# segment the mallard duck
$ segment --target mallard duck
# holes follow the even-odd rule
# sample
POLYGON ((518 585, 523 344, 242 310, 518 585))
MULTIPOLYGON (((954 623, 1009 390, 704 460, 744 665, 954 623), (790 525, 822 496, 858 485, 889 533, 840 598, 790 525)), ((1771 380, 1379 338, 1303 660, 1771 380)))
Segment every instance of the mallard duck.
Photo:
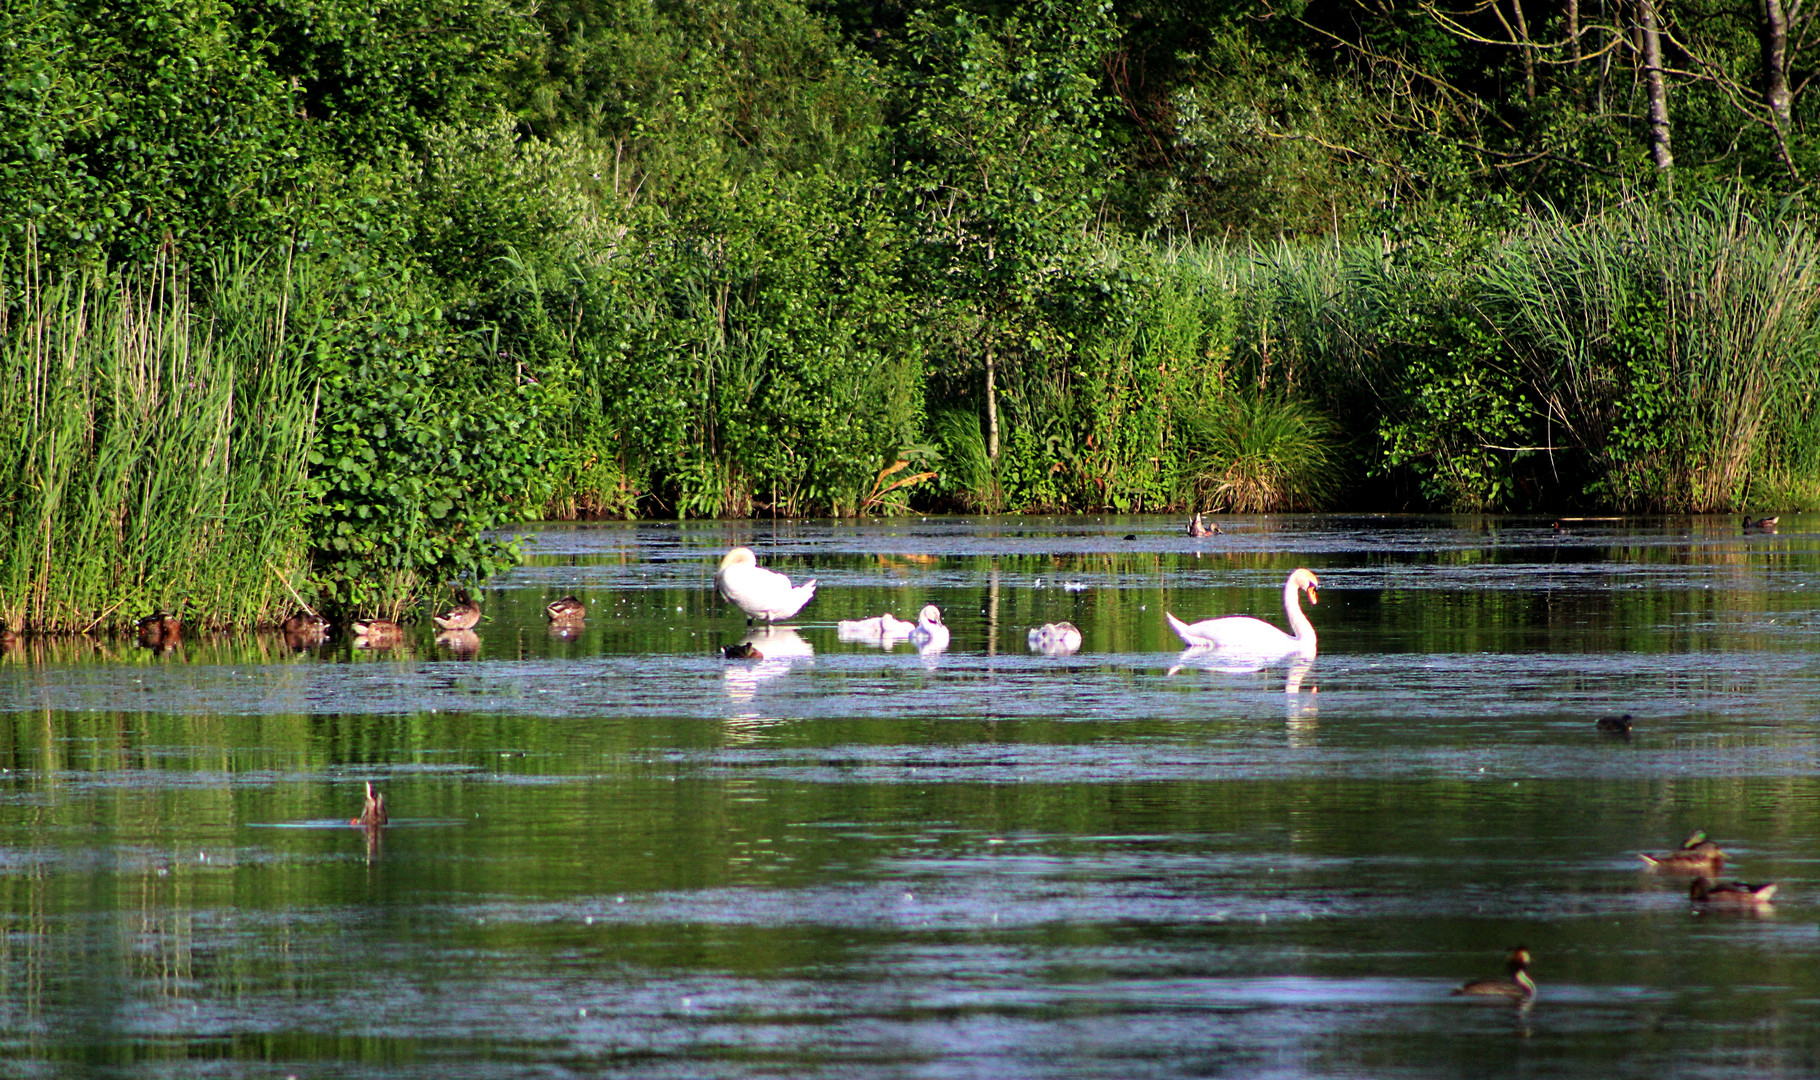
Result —
POLYGON ((585 618, 587 611, 586 605, 572 595, 567 595, 546 605, 546 617, 553 623, 577 622, 585 618))
POLYGON ((372 619, 368 620, 354 620, 349 625, 354 637, 355 647, 371 649, 381 649, 393 647, 403 640, 403 629, 394 621, 383 619, 372 619))
POLYGON ((813 579, 800 586, 793 586, 788 576, 757 566, 755 554, 747 547, 735 547, 722 557, 715 578, 716 589, 722 597, 745 613, 749 619, 762 619, 768 622, 793 617, 813 598, 818 583, 813 579))
POLYGON ((1627 713, 1620 716, 1608 716, 1599 718, 1595 724, 1596 730, 1604 733, 1628 737, 1632 729, 1632 714, 1627 713))
POLYGON ((764 654, 747 641, 724 646, 722 650, 723 657, 727 659, 751 659, 760 660, 764 659, 764 654))
POLYGON ((5 621, 0 621, 0 648, 11 648, 17 646, 21 640, 19 634, 11 629, 5 621))
POLYGON ((370 829, 377 829, 384 826, 389 822, 385 794, 375 792, 371 780, 365 783, 365 799, 362 812, 358 817, 350 820, 350 825, 370 829))
POLYGON ((1727 854, 1708 838, 1704 831, 1695 831, 1684 841, 1680 850, 1659 855, 1639 853, 1639 857, 1652 869, 1680 873, 1714 874, 1721 870, 1727 858, 1727 854))
POLYGON ((886 648, 909 637, 916 627, 915 623, 900 619, 890 613, 885 613, 879 616, 857 620, 842 620, 837 624, 838 640, 864 642, 886 648))
POLYGON ((941 610, 937 605, 927 604, 920 610, 916 626, 909 632, 908 640, 922 654, 939 653, 946 649, 951 639, 950 632, 943 622, 941 610))
POLYGON ((1703 875, 1695 878, 1690 887, 1690 899, 1697 905, 1714 907, 1743 908, 1753 909, 1768 905, 1778 888, 1776 883, 1752 885, 1741 882, 1714 882, 1703 875))
POLYGON ((1193 514, 1187 528, 1187 535, 1193 538, 1200 538, 1212 535, 1219 535, 1221 531, 1217 523, 1210 525, 1204 522, 1202 513, 1198 511, 1193 514))
POLYGON ((1741 528, 1746 531, 1754 531, 1775 532, 1780 516, 1767 516, 1762 518, 1754 519, 1748 515, 1744 515, 1741 528))
POLYGON ((328 624, 322 617, 313 612, 304 611, 293 614, 280 625, 280 632, 287 647, 300 651, 324 643, 327 637, 328 624))
POLYGON ((161 612, 139 619, 136 625, 139 643, 144 647, 157 651, 167 651, 181 642, 182 624, 179 617, 161 612))
POLYGON ((1261 620, 1243 616, 1215 618, 1187 624, 1166 611, 1168 624, 1189 647, 1260 656, 1285 656, 1298 655, 1311 658, 1317 653, 1317 633, 1299 605, 1299 590, 1307 590, 1310 604, 1318 602, 1318 577, 1303 567, 1292 572, 1286 580, 1283 592, 1284 607, 1293 636, 1261 620))
POLYGON ((327 621, 314 612, 305 611, 296 613, 284 620, 280 627, 281 631, 286 634, 309 635, 324 635, 327 630, 327 621))
POLYGON ((1457 987, 1452 993, 1457 996, 1477 996, 1494 997, 1517 1001, 1527 1001, 1533 998, 1538 989, 1528 973, 1530 956, 1526 948, 1520 945, 1511 949, 1507 955, 1507 977, 1500 979, 1495 978, 1472 981, 1457 987))
POLYGON ((1026 636, 1029 650, 1047 655, 1065 655, 1074 653, 1082 646, 1082 633, 1069 621, 1044 625, 1030 630, 1026 636))
POLYGON ((432 621, 439 630, 472 630, 481 620, 481 609, 466 591, 457 593, 458 603, 441 614, 432 615, 432 621))

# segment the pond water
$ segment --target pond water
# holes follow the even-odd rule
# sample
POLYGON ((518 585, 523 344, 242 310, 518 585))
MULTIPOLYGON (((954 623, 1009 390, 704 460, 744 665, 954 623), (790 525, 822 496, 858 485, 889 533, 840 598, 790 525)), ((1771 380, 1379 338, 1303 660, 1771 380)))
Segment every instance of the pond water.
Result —
POLYGON ((273 636, 190 640, 162 656, 123 641, 29 641, 0 662, 0 1076, 1079 1077, 1814 1076, 1820 1053, 1820 517, 1783 517, 1781 534, 1740 534, 1735 517, 1592 520, 1295 516, 1222 518, 1225 535, 1191 541, 1176 518, 1095 518, 600 524, 541 527, 526 566, 488 586, 477 640, 438 641, 422 629, 397 651, 289 650, 273 636), (1282 581, 1298 565, 1320 574, 1317 660, 1255 669, 1181 651, 1162 615, 1255 614, 1282 626, 1282 581), (791 629, 757 638, 764 660, 723 660, 748 627, 711 589, 716 559, 735 542, 821 590, 791 629), (1646 872, 1636 852, 1670 850, 1701 828, 1733 855, 1727 875, 1781 884, 1773 907, 1756 915, 1694 910, 1684 878, 1646 872), (916 609, 939 603, 954 639, 939 655, 840 641, 835 620, 916 609), (1450 996, 1462 980, 1498 975, 1513 945, 1528 946, 1540 995, 1526 1008, 1450 996), (1074 656, 1031 654, 1025 631, 1066 618, 1085 636, 1074 656), (393 823, 375 835, 349 826, 369 779, 388 796, 393 823), (553 636, 541 609, 567 592, 590 604, 585 628, 553 636), (1631 713, 1629 739, 1595 732, 1595 717, 1631 713))

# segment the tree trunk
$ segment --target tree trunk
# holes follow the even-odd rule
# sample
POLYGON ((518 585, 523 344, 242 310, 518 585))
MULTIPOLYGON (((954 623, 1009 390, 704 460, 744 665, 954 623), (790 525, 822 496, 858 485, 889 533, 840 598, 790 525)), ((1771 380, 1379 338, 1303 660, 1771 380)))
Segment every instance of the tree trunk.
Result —
POLYGON ((1673 164, 1666 84, 1662 64, 1661 36, 1653 0, 1636 0, 1637 16, 1645 67, 1651 146, 1656 168, 1666 176, 1673 164))
POLYGON ((1571 48, 1571 55, 1574 67, 1578 69, 1583 59, 1579 15, 1579 0, 1566 0, 1566 15, 1567 31, 1571 48))
POLYGON ((989 460, 996 462, 1000 449, 999 424, 995 388, 995 358, 992 348, 988 345, 985 355, 985 388, 987 431, 987 455, 989 460))
POLYGON ((1535 66, 1535 54, 1520 0, 1511 0, 1521 47, 1524 69, 1525 82, 1524 87, 1526 100, 1532 101, 1536 98, 1537 84, 1535 66))
POLYGON ((1787 80, 1787 45, 1788 19, 1781 0, 1759 0, 1760 15, 1758 29, 1762 68, 1763 94, 1777 138, 1780 158, 1796 180, 1800 178, 1787 141, 1787 133, 1792 125, 1792 97, 1787 80))

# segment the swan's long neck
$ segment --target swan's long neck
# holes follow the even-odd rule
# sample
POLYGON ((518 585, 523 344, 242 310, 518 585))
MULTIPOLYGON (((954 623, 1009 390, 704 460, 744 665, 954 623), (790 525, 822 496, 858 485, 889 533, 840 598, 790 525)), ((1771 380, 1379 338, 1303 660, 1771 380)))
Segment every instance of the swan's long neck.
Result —
POLYGON ((1284 606, 1288 622, 1293 632, 1294 639, 1306 650, 1312 651, 1316 642, 1316 632, 1311 622, 1300 607, 1298 583, 1293 578, 1284 585, 1284 606))

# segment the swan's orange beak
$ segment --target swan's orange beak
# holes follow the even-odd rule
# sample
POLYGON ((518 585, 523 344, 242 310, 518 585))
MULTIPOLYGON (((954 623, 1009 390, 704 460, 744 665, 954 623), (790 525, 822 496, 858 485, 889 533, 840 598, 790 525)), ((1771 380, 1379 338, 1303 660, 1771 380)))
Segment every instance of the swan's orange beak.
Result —
POLYGON ((1318 596, 1316 586, 1310 584, 1306 589, 1310 604, 1318 604, 1318 596))

